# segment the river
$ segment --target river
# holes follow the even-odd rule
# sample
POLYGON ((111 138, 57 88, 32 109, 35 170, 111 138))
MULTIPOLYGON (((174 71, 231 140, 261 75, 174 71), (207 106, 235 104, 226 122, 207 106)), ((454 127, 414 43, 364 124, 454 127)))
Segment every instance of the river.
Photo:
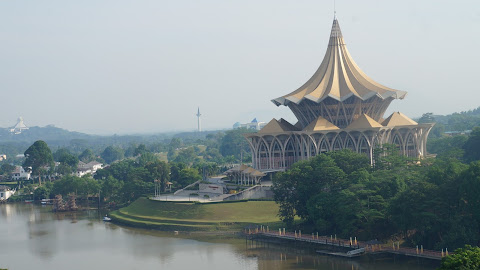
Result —
POLYGON ((173 232, 162 232, 129 228, 103 222, 98 211, 84 211, 73 213, 52 213, 50 207, 28 204, 0 204, 0 268, 17 269, 158 269, 206 269, 210 270, 221 269, 235 270, 258 269, 266 270, 275 269, 374 270, 384 269, 395 270, 433 270, 439 263, 426 262, 417 259, 385 258, 354 260, 317 255, 309 252, 271 244, 252 243, 232 236, 215 236, 207 234, 180 234, 175 236, 173 232))

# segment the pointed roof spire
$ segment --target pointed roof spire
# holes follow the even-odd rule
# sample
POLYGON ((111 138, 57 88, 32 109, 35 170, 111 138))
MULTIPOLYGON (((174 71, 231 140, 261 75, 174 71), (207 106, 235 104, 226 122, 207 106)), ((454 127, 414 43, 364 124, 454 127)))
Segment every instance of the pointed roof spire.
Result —
POLYGON ((319 116, 316 120, 312 121, 308 126, 303 129, 303 131, 317 131, 334 130, 338 130, 339 128, 321 116, 319 116))
POLYGON ((366 114, 362 114, 347 127, 347 129, 362 129, 377 128, 384 127, 379 123, 377 122, 366 114))
POLYGON ((394 112, 386 119, 382 122, 382 125, 385 126, 389 127, 400 126, 405 126, 418 125, 418 123, 414 121, 402 113, 400 112, 394 112))
POLYGON ((276 120, 274 117, 270 122, 263 127, 258 133, 279 133, 287 131, 298 131, 298 129, 290 123, 282 118, 280 120, 276 120))
POLYGON ((356 64, 348 51, 337 19, 334 18, 326 53, 320 66, 311 78, 302 86, 291 93, 275 99, 271 101, 278 106, 287 104, 292 101, 297 104, 306 99, 319 103, 328 97, 342 101, 352 96, 356 96, 362 100, 366 100, 374 96, 378 96, 382 99, 393 98, 403 99, 407 92, 391 89, 376 82, 366 75, 356 64))

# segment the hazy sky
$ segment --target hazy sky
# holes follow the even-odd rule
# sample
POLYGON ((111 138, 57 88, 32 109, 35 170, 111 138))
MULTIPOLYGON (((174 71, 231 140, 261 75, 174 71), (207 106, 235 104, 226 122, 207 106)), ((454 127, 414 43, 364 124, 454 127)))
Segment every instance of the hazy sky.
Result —
MULTIPOLYGON (((179 130, 194 130, 196 126, 196 109, 200 106, 203 129, 229 128, 236 122, 248 122, 255 117, 262 121, 283 117, 294 122, 294 118, 287 108, 276 107, 270 100, 293 91, 307 81, 319 66, 325 53, 333 17, 333 0, 239 0, 235 1, 223 0, 168 1, 156 0, 76 0, 0 0, 0 127, 14 126, 18 116, 23 116, 28 126, 53 124, 66 129, 99 134, 157 132, 179 130)), ((362 70, 376 81, 391 88, 409 91, 405 100, 393 102, 387 114, 395 109, 415 118, 426 112, 445 114, 480 107, 480 88, 477 81, 480 76, 480 1, 403 0, 399 1, 373 0, 337 0, 337 16, 350 53, 362 70)))

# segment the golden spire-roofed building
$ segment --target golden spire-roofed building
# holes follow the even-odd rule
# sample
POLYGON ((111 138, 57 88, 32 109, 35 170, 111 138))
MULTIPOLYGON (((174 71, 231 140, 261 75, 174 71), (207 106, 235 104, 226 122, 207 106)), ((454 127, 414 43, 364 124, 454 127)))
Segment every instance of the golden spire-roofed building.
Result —
POLYGON ((323 117, 333 124, 341 128, 348 126, 355 118, 362 114, 366 114, 377 121, 382 117, 390 103, 395 99, 403 99, 407 92, 391 89, 376 82, 361 71, 352 58, 348 51, 337 19, 334 19, 326 54, 320 66, 311 78, 299 88, 291 93, 272 100, 277 106, 284 105, 289 107, 302 125, 306 126, 319 116, 323 117))
POLYGON ((290 167, 294 162, 311 157, 324 152, 339 150, 347 148, 357 152, 368 154, 373 163, 373 150, 387 143, 396 143, 403 154, 414 157, 423 157, 426 153, 426 144, 428 133, 434 124, 418 124, 400 112, 396 112, 384 119, 384 114, 391 102, 395 99, 403 99, 408 93, 381 85, 366 75, 356 64, 348 51, 337 19, 335 17, 330 35, 326 53, 320 66, 310 79, 298 89, 288 94, 272 100, 276 106, 288 106, 299 121, 294 126, 283 119, 278 120, 272 119, 259 133, 246 135, 252 152, 253 167, 262 171, 275 170, 282 170, 290 167))

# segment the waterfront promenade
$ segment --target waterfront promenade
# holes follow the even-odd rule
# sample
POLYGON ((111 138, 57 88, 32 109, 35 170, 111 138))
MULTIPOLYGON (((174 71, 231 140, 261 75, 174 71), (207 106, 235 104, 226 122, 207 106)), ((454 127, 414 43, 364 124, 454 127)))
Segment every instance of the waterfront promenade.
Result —
POLYGON ((356 257, 365 254, 375 254, 386 253, 436 260, 441 260, 443 256, 448 256, 448 250, 442 251, 426 250, 421 246, 417 248, 412 248, 400 247, 399 243, 395 242, 390 244, 382 244, 357 241, 356 238, 347 239, 338 239, 333 236, 319 236, 317 233, 313 234, 304 234, 300 231, 296 232, 290 232, 280 229, 277 231, 270 231, 268 227, 260 226, 259 228, 251 229, 245 229, 244 233, 248 239, 255 240, 265 240, 272 239, 303 243, 318 246, 319 250, 316 251, 319 253, 335 256, 346 257, 356 257), (348 251, 346 252, 333 252, 322 250, 320 249, 326 246, 348 251))

